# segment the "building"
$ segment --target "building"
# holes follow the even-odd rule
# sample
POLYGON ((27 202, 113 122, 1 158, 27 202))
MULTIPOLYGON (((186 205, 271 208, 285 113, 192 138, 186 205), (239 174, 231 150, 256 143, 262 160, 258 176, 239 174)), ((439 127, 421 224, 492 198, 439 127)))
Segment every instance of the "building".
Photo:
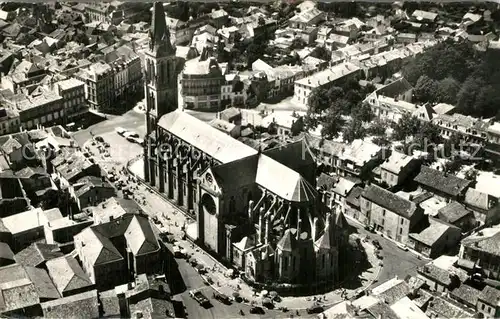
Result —
POLYGON ((314 74, 305 78, 295 81, 294 86, 294 100, 304 105, 308 105, 309 97, 312 91, 316 88, 328 88, 335 85, 338 86, 349 79, 355 79, 361 75, 361 69, 357 66, 349 62, 345 62, 314 74))
POLYGON ((430 225, 419 233, 410 233, 407 244, 411 248, 429 258, 435 258, 442 255, 442 254, 455 247, 459 241, 461 236, 461 230, 460 228, 430 217, 429 219, 430 225))
POLYGON ((77 294, 95 289, 89 277, 85 273, 75 258, 67 255, 49 260, 46 263, 48 273, 61 296, 65 297, 77 294))
POLYGON ((50 260, 56 258, 61 257, 64 255, 56 244, 32 243, 32 244, 16 254, 14 258, 17 264, 24 266, 34 267, 44 269, 46 269, 46 262, 50 260))
POLYGON ((0 111, 0 135, 5 135, 7 134, 19 132, 21 125, 19 113, 13 109, 9 108, 1 108, 0 111))
POLYGON ((418 183, 420 188, 435 194, 438 197, 444 200, 450 199, 459 200, 464 198, 467 189, 472 182, 441 171, 435 170, 427 166, 422 166, 419 174, 415 177, 414 181, 418 183))
POLYGON ((417 107, 415 104, 411 103, 413 92, 413 88, 406 79, 401 78, 379 89, 368 95, 364 101, 366 103, 370 106, 375 116, 383 120, 386 120, 394 122, 398 122, 404 114, 412 114, 416 111, 417 107))
POLYGON ((64 118, 63 122, 67 124, 71 123, 75 119, 86 113, 88 109, 87 103, 85 97, 85 83, 74 78, 71 78, 54 83, 50 85, 50 89, 54 91, 58 95, 62 97, 63 101, 64 114, 64 118))
POLYGON ((290 27, 296 29, 304 30, 308 27, 317 26, 321 22, 323 22, 326 18, 326 14, 318 9, 314 7, 305 11, 295 14, 289 21, 290 27))
POLYGON ((451 115, 445 114, 436 115, 431 122, 439 127, 442 135, 446 138, 456 135, 464 141, 470 143, 483 144, 487 139, 487 132, 489 125, 489 121, 474 118, 470 116, 466 116, 461 114, 456 113, 451 115))
POLYGON ((478 296, 477 309, 482 315, 483 313, 484 318, 497 318, 500 314, 500 307, 499 303, 500 297, 500 292, 498 289, 488 286, 486 286, 481 292, 478 296))
POLYGON ((413 173, 417 171, 420 165, 420 161, 417 159, 399 152, 394 151, 380 166, 380 182, 392 188, 396 186, 403 185, 413 173))
POLYGON ((499 199, 496 197, 471 187, 469 187, 465 193, 464 204, 468 209, 472 210, 474 214, 475 220, 483 224, 488 225, 492 225, 498 222, 500 218, 500 206, 499 199))
POLYGON ((99 177, 91 176, 85 176, 78 180, 73 185, 74 193, 78 206, 80 210, 90 206, 95 206, 104 201, 116 195, 116 191, 114 187, 108 182, 99 177))
POLYGON ((462 240, 459 255, 462 258, 473 262, 477 265, 482 268, 486 275, 491 278, 497 280, 500 278, 500 252, 497 244, 500 238, 500 227, 495 226, 490 228, 485 228, 467 237, 462 240))
MULTIPOLYGON (((346 225, 343 215, 339 212, 333 216, 327 213, 315 189, 315 164, 310 152, 304 152, 304 140, 281 147, 260 152, 178 109, 175 100, 169 100, 162 104, 162 110, 154 114, 161 117, 155 122, 149 112, 156 105, 147 101, 147 138, 152 144, 144 149, 144 179, 164 196, 195 217, 197 222, 186 230, 186 235, 219 257, 241 266, 248 280, 265 283, 269 280, 306 283, 336 281, 338 254, 347 237, 346 225), (313 272, 309 271, 312 259, 315 264, 313 272), (241 243, 245 237, 254 239, 241 243), (162 149, 155 145, 169 146, 162 149)), ((150 42, 151 49, 156 50, 169 44, 162 17, 164 9, 155 3, 150 42)), ((161 73, 157 83, 171 82, 169 88, 176 91, 176 73, 161 73)), ((168 62, 174 51, 168 51, 164 58, 168 62)), ((160 86, 147 83, 151 90, 158 90, 160 86)), ((161 63, 156 58, 150 63, 161 63)))
POLYGON ((87 318, 99 318, 99 302, 97 290, 94 290, 85 292, 54 300, 43 302, 41 306, 43 313, 43 317, 52 318, 68 318, 74 316, 77 314, 82 317, 87 318))
POLYGON ((89 108, 95 110, 105 112, 113 108, 112 102, 114 101, 114 75, 113 68, 109 65, 101 61, 93 64, 86 68, 82 69, 77 73, 76 72, 75 77, 85 83, 85 95, 89 108))
POLYGON ((336 174, 343 176, 349 176, 366 180, 370 178, 370 174, 373 168, 377 166, 383 158, 383 154, 384 150, 382 148, 375 144, 358 139, 347 145, 343 144, 343 146, 332 166, 336 174))
POLYGON ((184 102, 185 107, 189 109, 219 109, 222 102, 222 89, 225 83, 225 75, 214 57, 211 56, 206 48, 199 58, 187 61, 181 76, 181 92, 184 102))
POLYGON ((423 217, 423 210, 413 202, 381 188, 375 185, 370 185, 365 190, 362 195, 360 200, 361 212, 365 217, 367 224, 373 226, 375 230, 381 232, 388 237, 404 244, 408 243, 408 237, 410 233, 423 217))
POLYGON ((146 216, 133 214, 127 214, 107 222, 87 228, 80 233, 74 236, 75 251, 82 262, 82 266, 86 274, 99 291, 112 288, 118 285, 130 282, 136 274, 159 274, 163 269, 161 248, 152 225, 146 216))
POLYGON ((417 277, 425 282, 429 288, 429 290, 439 293, 447 293, 457 288, 468 279, 468 274, 462 269, 455 267, 458 257, 452 256, 447 256, 443 255, 421 267, 417 271, 417 277))
POLYGON ((23 60, 18 64, 11 67, 11 71, 6 75, 2 75, 1 82, 2 88, 7 89, 14 93, 19 93, 20 89, 38 83, 47 75, 47 71, 42 67, 36 63, 31 62, 27 60, 23 60))

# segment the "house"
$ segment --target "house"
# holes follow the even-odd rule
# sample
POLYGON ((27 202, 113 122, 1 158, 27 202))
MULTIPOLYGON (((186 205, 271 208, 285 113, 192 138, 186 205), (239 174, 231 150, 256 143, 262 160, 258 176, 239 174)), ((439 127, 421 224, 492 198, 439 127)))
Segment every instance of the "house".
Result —
POLYGON ((354 79, 361 75, 361 69, 357 66, 348 62, 346 62, 313 74, 305 78, 295 81, 294 86, 294 100, 304 105, 308 105, 308 100, 312 90, 321 87, 327 88, 340 84, 349 79, 354 79))
POLYGON ((114 187, 108 182, 102 178, 93 176, 85 176, 76 181, 72 186, 73 186, 76 201, 80 210, 85 208, 89 206, 95 206, 104 201, 116 195, 116 191, 114 187))
POLYGON ((216 10, 214 8, 210 14, 210 22, 218 29, 224 26, 228 21, 229 20, 229 16, 227 12, 223 9, 216 10))
POLYGON ((357 18, 355 16, 354 18, 348 19, 341 22, 334 26, 334 32, 337 34, 349 37, 350 40, 355 40, 359 35, 362 29, 365 25, 366 24, 357 18))
POLYGON ((341 150, 333 165, 334 169, 338 175, 345 176, 349 176, 366 180, 370 178, 370 174, 373 168, 378 165, 382 158, 383 149, 377 145, 363 140, 358 139, 347 145, 344 145, 341 150))
POLYGON ((413 33, 398 33, 396 36, 396 40, 398 43, 405 44, 409 44, 417 42, 417 34, 413 33))
POLYGON ((234 107, 230 107, 218 113, 218 118, 227 122, 237 125, 241 125, 242 115, 240 109, 234 107))
POLYGON ((161 249, 157 235, 147 217, 134 214, 127 214, 110 221, 87 228, 74 237, 76 252, 82 262, 82 267, 98 290, 105 290, 130 281, 130 274, 155 274, 161 271, 163 266, 161 262, 161 249))
POLYGON ((0 314, 9 317, 38 317, 42 316, 42 312, 39 303, 57 299, 61 297, 53 283, 45 270, 37 268, 14 264, 0 268, 0 296, 2 296, 2 301, 0 304, 0 314))
POLYGON ((461 229, 463 233, 467 232, 479 224, 475 219, 474 215, 471 211, 467 209, 461 204, 455 201, 452 201, 444 207, 439 209, 436 217, 444 222, 455 226, 461 229))
POLYGON ((361 196, 360 202, 361 212, 365 217, 369 224, 374 227, 376 231, 380 231, 390 238, 395 240, 404 244, 408 243, 408 237, 410 233, 421 220, 423 216, 423 210, 413 202, 375 185, 370 185, 365 190, 361 196))
POLYGON ((141 207, 133 200, 129 199, 125 199, 117 197, 112 197, 98 205, 90 208, 91 213, 92 212, 94 223, 97 224, 107 223, 113 220, 121 217, 127 214, 143 214, 141 207))
POLYGON ((460 284, 464 282, 468 279, 468 275, 465 271, 454 266, 459 257, 453 256, 442 256, 417 269, 417 277, 425 282, 429 289, 438 293, 447 293, 460 286, 460 284))
POLYGON ((484 318, 498 318, 500 315, 500 306, 499 302, 500 298, 500 290, 494 288, 487 285, 481 292, 478 296, 477 310, 484 315, 484 318))
POLYGON ((415 10, 412 14, 412 18, 415 18, 417 21, 425 23, 432 23, 436 22, 438 15, 437 13, 420 10, 415 10))
POLYGON ((46 261, 63 256, 63 254, 59 248, 56 244, 34 243, 29 246, 15 255, 15 259, 16 263, 20 265, 39 268, 46 269, 46 261))
POLYGON ((94 289, 94 286, 89 278, 78 263, 76 259, 68 255, 49 260, 46 262, 46 266, 48 273, 61 296, 65 297, 78 294, 84 292, 89 291, 94 289))
POLYGON ((326 14, 315 7, 302 11, 296 14, 289 20, 289 24, 291 28, 297 29, 304 30, 308 27, 317 26, 321 22, 325 20, 326 14))
POLYGON ((12 247, 14 252, 18 252, 28 246, 35 241, 44 238, 44 226, 48 224, 52 220, 63 217, 59 213, 54 215, 47 211, 37 208, 17 214, 2 218, 3 225, 9 230, 12 235, 12 247))
POLYGON ((292 128, 297 121, 302 121, 302 118, 294 115, 281 112, 275 112, 277 113, 272 112, 272 113, 268 115, 262 119, 262 127, 267 128, 273 125, 276 129, 277 136, 284 137, 292 135, 292 128))
POLYGON ((412 174, 418 169, 420 165, 420 161, 415 158, 396 151, 394 151, 380 166, 380 182, 390 187, 393 187, 403 185, 412 174))
POLYGON ((446 138, 456 134, 465 142, 481 144, 487 139, 487 131, 489 124, 488 120, 477 119, 473 117, 455 113, 451 115, 446 114, 436 115, 431 122, 439 127, 442 135, 446 138))
POLYGON ((57 245, 59 249, 65 253, 69 253, 74 250, 73 238, 74 236, 93 224, 93 219, 88 216, 84 213, 78 214, 71 214, 68 216, 50 221, 44 228, 45 240, 47 244, 57 245))
POLYGON ((371 93, 365 98, 364 102, 368 104, 372 110, 375 116, 381 119, 396 122, 398 122, 401 118, 403 114, 413 113, 417 108, 416 104, 411 103, 413 94, 413 88, 409 82, 404 78, 397 79, 399 80, 394 81, 371 93))
POLYGON ((459 255, 460 258, 470 261, 481 267, 484 272, 488 277, 496 280, 500 279, 500 250, 497 243, 500 241, 500 227, 494 226, 495 227, 485 228, 467 237, 462 240, 459 255))
POLYGON ((347 208, 346 200, 349 195, 353 189, 358 183, 348 179, 344 177, 338 177, 337 181, 332 185, 331 192, 331 205, 328 207, 332 208, 335 207, 336 209, 340 209, 341 212, 344 213, 346 212, 347 208))
POLYGON ((143 274, 137 276, 134 288, 125 292, 124 297, 127 310, 127 317, 157 318, 162 317, 175 317, 175 309, 171 297, 171 291, 169 286, 165 279, 159 276, 152 278, 143 274))
POLYGON ((487 225, 491 225, 497 223, 500 219, 500 204, 498 198, 489 194, 480 191, 475 188, 470 187, 466 190, 464 201, 464 205, 469 209, 473 211, 476 220, 481 223, 487 225))
POLYGON ((450 199, 458 200, 464 197, 467 189, 472 182, 431 168, 427 166, 422 166, 419 174, 415 177, 414 181, 418 183, 421 189, 434 193, 436 196, 445 200, 450 199))
POLYGON ((78 317, 92 319, 99 318, 99 305, 98 294, 96 290, 94 290, 85 292, 42 303, 41 306, 43 313, 43 317, 50 318, 71 318, 78 314, 78 317))
POLYGON ((446 252, 450 249, 455 247, 460 240, 461 232, 460 228, 431 217, 429 219, 430 225, 419 233, 409 233, 408 246, 418 252, 429 258, 436 258, 446 252))
POLYGON ((479 290, 466 284, 461 284, 458 288, 454 289, 450 294, 451 298, 468 307, 475 309, 477 305, 478 301, 479 298, 481 294, 481 290, 479 290))
POLYGON ((233 243, 233 248, 232 246, 233 252, 233 262, 235 266, 239 269, 245 269, 245 265, 247 264, 245 258, 250 251, 254 248, 255 244, 255 239, 251 236, 244 236, 239 242, 235 243, 233 243))

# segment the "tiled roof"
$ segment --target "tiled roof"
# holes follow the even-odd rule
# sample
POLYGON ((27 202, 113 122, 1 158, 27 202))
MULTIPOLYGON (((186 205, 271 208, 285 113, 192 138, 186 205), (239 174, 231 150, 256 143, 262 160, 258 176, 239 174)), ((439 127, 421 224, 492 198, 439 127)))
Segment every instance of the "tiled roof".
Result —
POLYGON ((482 292, 472 287, 465 284, 462 284, 451 292, 451 296, 455 299, 459 301, 464 301, 470 304, 475 306, 482 292))
POLYGON ((10 247, 7 243, 1 242, 0 243, 0 259, 14 260, 14 255, 10 247))
POLYGON ((36 267, 45 262, 51 259, 57 258, 63 256, 63 254, 57 245, 46 244, 42 243, 34 243, 29 246, 15 255, 15 259, 18 264, 26 266, 31 266, 36 267))
POLYGON ((91 280, 83 270, 75 259, 69 256, 65 256, 47 261, 46 266, 51 278, 61 295, 66 292, 76 290, 83 289, 81 288, 92 286, 91 280))
POLYGON ((450 300, 446 299, 443 297, 435 296, 431 302, 428 307, 427 313, 432 312, 436 313, 438 318, 472 318, 474 314, 474 311, 469 311, 462 306, 458 304, 454 303, 450 300))
POLYGON ((367 308, 367 310, 372 316, 376 318, 391 319, 399 319, 398 315, 386 304, 381 302, 367 308))
POLYGON ((417 208, 414 203, 399 196, 378 186, 374 185, 370 185, 370 186, 366 188, 362 196, 366 199, 405 218, 410 218, 413 214, 417 208))
POLYGON ((432 223, 426 228, 419 233, 413 233, 408 236, 430 247, 431 247, 440 239, 446 234, 448 230, 451 226, 438 222, 432 223))
POLYGON ((364 191, 363 187, 355 186, 351 191, 346 198, 346 202, 356 207, 359 207, 359 199, 364 191))
POLYGON ((337 181, 337 178, 334 177, 324 173, 320 173, 322 174, 318 177, 317 186, 319 188, 323 188, 328 191, 330 191, 333 187, 337 181))
POLYGON ((159 126, 164 129, 187 142, 194 147, 213 157, 219 162, 226 163, 246 157, 258 153, 254 149, 236 140, 224 133, 219 131, 208 124, 201 121, 190 115, 179 110, 177 110, 161 117, 159 121, 159 126))
POLYGON ((55 300, 42 303, 41 305, 43 312, 45 318, 67 318, 78 319, 99 318, 99 305, 97 291, 93 290, 91 291, 85 292, 55 300))
POLYGON ((148 219, 144 218, 145 217, 134 216, 131 221, 125 233, 125 237, 129 246, 131 250, 134 255, 141 255, 154 252, 160 249, 157 239, 153 231, 151 224, 148 219))
POLYGON ((403 168, 405 168, 413 159, 413 157, 412 157, 396 151, 392 153, 390 157, 385 160, 380 167, 390 172, 397 174, 399 174, 403 168))
POLYGON ((446 206, 438 210, 438 218, 448 223, 452 224, 458 221, 464 217, 470 214, 472 214, 472 212, 468 210, 461 204, 455 201, 453 201, 446 206))
POLYGON ((500 228, 491 228, 487 229, 484 229, 462 240, 462 245, 467 247, 471 247, 472 249, 480 251, 491 254, 496 256, 500 256, 500 228))
POLYGON ((431 188, 442 192, 448 195, 452 196, 456 196, 463 192, 471 183, 471 181, 459 178, 453 175, 447 175, 441 171, 435 170, 431 168, 426 166, 422 166, 420 172, 414 180, 418 183, 431 188))
POLYGON ((479 297, 479 299, 485 302, 494 307, 498 307, 500 303, 500 290, 499 290, 487 285, 481 292, 478 297, 479 297))

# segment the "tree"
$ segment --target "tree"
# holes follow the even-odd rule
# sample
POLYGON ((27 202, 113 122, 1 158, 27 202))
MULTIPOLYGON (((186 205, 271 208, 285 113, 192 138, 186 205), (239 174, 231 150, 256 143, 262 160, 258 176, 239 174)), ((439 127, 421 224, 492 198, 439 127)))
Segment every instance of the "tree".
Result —
POLYGON ((324 118, 322 123, 323 125, 321 132, 322 137, 331 138, 337 137, 341 129, 343 124, 343 120, 341 116, 341 114, 338 109, 333 108, 329 108, 325 117, 324 118))
POLYGON ((461 113, 468 115, 474 113, 474 108, 477 94, 485 84, 482 80, 473 76, 469 76, 462 85, 457 95, 457 110, 461 113))
POLYGON ((330 107, 331 103, 331 101, 329 97, 329 91, 328 91, 323 87, 315 87, 311 92, 309 96, 308 101, 309 110, 313 113, 321 114, 324 111, 330 107))
POLYGON ((366 131, 363 125, 362 121, 361 121, 357 119, 354 119, 348 123, 345 127, 343 131, 343 139, 349 143, 355 140, 356 139, 360 139, 365 137, 366 135, 366 131))
POLYGON ((397 140, 404 140, 408 137, 412 137, 419 132, 421 124, 418 118, 415 117, 410 114, 404 113, 402 117, 394 126, 394 138, 397 140))
POLYGON ((331 59, 331 53, 329 50, 322 46, 318 46, 311 52, 310 56, 326 61, 330 61, 331 59))
POLYGON ((440 81, 437 86, 436 101, 443 103, 447 103, 452 105, 456 105, 455 104, 457 100, 457 95, 460 89, 460 83, 451 77, 447 77, 440 81))
POLYGON ((424 152, 430 152, 434 151, 437 146, 441 143, 441 133, 439 127, 429 122, 426 122, 420 126, 418 132, 415 136, 415 143, 419 144, 421 148, 424 152))
POLYGON ((378 119, 374 121, 368 131, 370 135, 371 134, 380 137, 381 137, 385 136, 388 126, 386 122, 379 120, 381 119, 378 119))
POLYGON ((290 49, 295 50, 304 48, 306 45, 305 41, 301 38, 299 37, 297 37, 293 39, 291 44, 290 49))
POLYGON ((422 101, 434 101, 436 98, 438 87, 437 82, 426 75, 422 75, 417 81, 414 90, 414 94, 417 100, 422 101))
POLYGON ((305 126, 303 117, 300 117, 292 124, 291 129, 291 135, 294 136, 298 135, 299 134, 304 131, 305 126))
POLYGON ((373 119, 374 115, 372 110, 370 106, 368 104, 364 103, 359 103, 358 106, 353 109, 351 114, 352 114, 353 119, 355 119, 364 122, 369 122, 373 119))

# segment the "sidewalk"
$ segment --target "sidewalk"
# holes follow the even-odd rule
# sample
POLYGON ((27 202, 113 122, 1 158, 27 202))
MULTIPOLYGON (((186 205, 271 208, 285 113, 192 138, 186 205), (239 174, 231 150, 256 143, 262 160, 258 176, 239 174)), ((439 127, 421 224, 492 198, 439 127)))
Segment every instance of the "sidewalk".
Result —
MULTIPOLYGON (((260 304, 262 299, 257 295, 252 288, 239 278, 231 279, 226 276, 228 269, 211 256, 194 244, 186 240, 181 240, 183 234, 181 227, 189 223, 189 217, 153 189, 141 181, 137 195, 146 198, 145 205, 139 204, 147 214, 157 216, 165 228, 174 235, 177 240, 176 244, 184 249, 189 257, 194 259, 208 271, 207 276, 211 278, 213 282, 211 286, 213 289, 230 297, 236 292, 243 298, 260 304), (151 193, 146 189, 152 189, 151 193)), ((348 298, 363 290, 367 289, 377 279, 381 269, 379 265, 379 261, 374 253, 374 247, 368 243, 362 243, 368 257, 368 261, 373 266, 364 272, 358 277, 363 281, 363 286, 355 289, 346 289, 348 298)), ((276 308, 285 307, 291 310, 300 310, 308 308, 314 304, 313 296, 306 297, 282 297, 281 301, 275 304, 276 308)), ((342 301, 340 289, 328 293, 314 296, 325 309, 342 301)), ((141 172, 141 165, 135 164, 141 162, 136 159, 129 162, 127 166, 130 173, 137 176, 135 171, 141 172)), ((349 277, 343 280, 346 281, 351 279, 349 277)))

